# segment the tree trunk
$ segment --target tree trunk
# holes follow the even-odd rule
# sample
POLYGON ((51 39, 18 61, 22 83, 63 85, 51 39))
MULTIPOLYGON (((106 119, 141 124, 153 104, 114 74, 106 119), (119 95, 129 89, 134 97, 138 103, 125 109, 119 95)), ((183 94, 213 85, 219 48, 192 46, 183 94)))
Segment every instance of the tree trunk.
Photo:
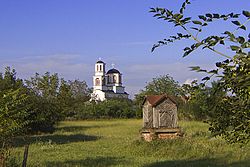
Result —
POLYGON ((26 167, 27 166, 27 162, 28 154, 29 145, 25 145, 24 156, 23 160, 22 167, 26 167))

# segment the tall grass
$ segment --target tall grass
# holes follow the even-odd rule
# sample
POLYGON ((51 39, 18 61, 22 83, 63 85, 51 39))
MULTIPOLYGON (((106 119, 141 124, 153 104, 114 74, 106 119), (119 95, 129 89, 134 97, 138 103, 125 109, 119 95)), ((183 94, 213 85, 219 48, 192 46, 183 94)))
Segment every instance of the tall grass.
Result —
POLYGON ((155 141, 149 143, 144 141, 140 140, 139 133, 142 124, 142 120, 110 120, 88 121, 72 121, 62 122, 59 124, 55 133, 47 135, 35 136, 30 137, 25 141, 18 139, 16 142, 16 148, 11 152, 18 158, 16 163, 20 163, 23 150, 23 145, 28 142, 30 146, 28 161, 28 166, 54 166, 62 167, 73 166, 143 166, 147 167, 162 166, 246 166, 250 166, 250 149, 249 145, 243 146, 236 144, 231 145, 226 143, 223 139, 210 137, 207 124, 200 122, 180 122, 180 125, 185 133, 184 137, 175 140, 155 141))

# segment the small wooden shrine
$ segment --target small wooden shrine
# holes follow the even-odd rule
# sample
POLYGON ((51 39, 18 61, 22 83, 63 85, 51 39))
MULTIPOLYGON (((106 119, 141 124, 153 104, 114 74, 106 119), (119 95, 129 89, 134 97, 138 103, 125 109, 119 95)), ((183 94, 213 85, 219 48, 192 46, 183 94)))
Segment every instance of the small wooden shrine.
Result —
POLYGON ((151 96, 146 96, 143 102, 143 127, 140 131, 141 137, 147 141, 150 141, 156 139, 164 139, 175 138, 181 136, 181 132, 177 125, 177 105, 175 101, 172 97, 165 95, 149 95, 151 96))

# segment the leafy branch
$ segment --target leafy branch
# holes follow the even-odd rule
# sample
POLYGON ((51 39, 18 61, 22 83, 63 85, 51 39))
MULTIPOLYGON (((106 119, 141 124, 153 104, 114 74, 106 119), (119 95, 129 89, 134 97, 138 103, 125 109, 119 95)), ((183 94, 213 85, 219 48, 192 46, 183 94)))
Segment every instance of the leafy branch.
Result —
MULTIPOLYGON (((174 38, 174 40, 178 39, 179 40, 185 38, 187 39, 190 38, 197 42, 195 43, 189 47, 184 49, 184 53, 183 57, 185 57, 198 48, 202 46, 202 50, 203 49, 207 48, 216 53, 220 55, 229 59, 233 58, 215 49, 214 47, 218 44, 225 45, 224 40, 228 38, 228 37, 232 38, 234 36, 232 36, 236 31, 227 36, 221 36, 223 37, 215 36, 210 36, 206 38, 201 40, 198 37, 198 33, 202 32, 202 28, 208 25, 212 21, 221 19, 225 21, 229 19, 233 19, 237 18, 241 15, 232 13, 228 14, 220 14, 212 13, 214 14, 208 13, 204 15, 200 15, 198 16, 199 20, 190 20, 193 18, 189 17, 184 17, 183 13, 186 8, 186 5, 191 3, 187 0, 182 4, 181 10, 180 8, 180 13, 174 13, 173 11, 163 8, 151 8, 150 12, 155 13, 154 16, 160 19, 170 22, 174 24, 174 26, 180 26, 188 33, 184 35, 180 33, 179 32, 177 38, 174 38), (197 31, 195 35, 189 30, 191 29, 197 31), (191 23, 194 25, 189 28, 186 27, 191 23)), ((249 17, 249 12, 247 11, 243 11, 243 15, 247 17, 248 18, 246 22, 242 24, 238 21, 232 21, 232 23, 238 26, 236 30, 241 29, 246 30, 246 28, 245 24, 250 20, 249 17)), ((165 40, 158 41, 158 43, 154 45, 153 46, 151 51, 153 52, 156 48, 162 45, 166 45, 171 42, 175 42, 171 39, 163 39, 165 40)), ((170 38, 173 37, 172 35, 170 38)))
POLYGON ((249 127, 250 114, 250 54, 249 50, 250 46, 250 33, 247 38, 242 35, 236 36, 236 32, 240 30, 245 31, 247 30, 247 24, 250 20, 250 11, 243 11, 242 14, 236 14, 232 12, 228 14, 207 13, 203 15, 199 15, 198 19, 194 20, 190 17, 185 17, 184 14, 187 5, 191 4, 189 0, 185 0, 181 7, 180 11, 176 13, 168 9, 162 8, 151 8, 150 12, 156 13, 153 16, 171 23, 176 27, 181 27, 185 32, 185 36, 181 33, 177 33, 177 36, 172 36, 168 39, 164 39, 153 46, 152 53, 158 46, 167 45, 178 40, 187 39, 191 39, 195 41, 191 46, 187 46, 183 49, 184 51, 183 57, 187 56, 198 48, 210 50, 227 59, 216 63, 216 68, 209 71, 202 69, 198 66, 190 67, 193 71, 206 73, 208 75, 202 79, 203 83, 198 86, 204 87, 207 82, 214 76, 219 77, 218 84, 218 90, 225 92, 224 97, 220 98, 216 103, 211 106, 214 113, 209 120, 210 126, 210 130, 213 135, 221 135, 228 141, 232 143, 237 142, 246 143, 250 141, 250 125, 249 127), (199 38, 199 34, 203 32, 203 29, 215 20, 226 21, 231 20, 231 23, 236 27, 234 31, 225 30, 221 36, 215 35, 211 35, 201 39, 199 38), (219 45, 231 50, 234 56, 230 56, 220 51, 215 47, 219 45), (239 17, 243 15, 246 20, 242 24, 239 20, 239 17))

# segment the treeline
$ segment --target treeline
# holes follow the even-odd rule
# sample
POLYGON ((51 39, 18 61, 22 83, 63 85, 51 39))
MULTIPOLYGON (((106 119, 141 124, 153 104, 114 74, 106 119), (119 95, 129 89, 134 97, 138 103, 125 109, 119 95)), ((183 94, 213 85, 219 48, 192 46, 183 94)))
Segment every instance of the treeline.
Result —
POLYGON ((120 118, 141 118, 142 116, 142 112, 140 108, 131 100, 127 99, 111 99, 109 100, 97 103, 90 102, 84 103, 79 105, 75 112, 72 116, 67 118, 68 119, 78 120, 79 118, 80 120, 87 119, 101 119, 120 118))
MULTIPOLYGON (((29 79, 24 81, 16 77, 16 71, 7 67, 4 73, 0 75, 0 87, 1 95, 0 93, 1 112, 8 114, 0 118, 2 123, 6 123, 6 119, 14 113, 20 113, 21 116, 13 117, 13 121, 16 122, 25 123, 25 131, 28 133, 53 132, 54 126, 58 121, 65 120, 93 119, 106 118, 130 118, 141 117, 141 112, 131 99, 114 99, 103 102, 90 102, 91 89, 87 85, 85 81, 73 80, 75 81, 67 81, 62 78, 59 78, 58 74, 51 74, 47 71, 43 76, 37 73, 29 79), (9 105, 16 106, 15 108, 9 108, 9 105), (17 104, 11 104, 17 99, 17 104), (8 108, 8 111, 5 109, 8 108)), ((6 129, 6 127, 1 123, 1 129, 6 129)))
POLYGON ((213 117, 216 114, 215 105, 220 99, 225 98, 226 92, 218 88, 218 83, 213 81, 210 87, 206 86, 202 86, 195 81, 190 84, 185 84, 181 85, 170 76, 168 75, 164 75, 152 79, 145 87, 140 93, 135 96, 135 100, 139 107, 143 100, 146 95, 151 95, 166 94, 170 96, 177 102, 178 110, 178 114, 179 120, 199 120, 205 121, 213 117))

